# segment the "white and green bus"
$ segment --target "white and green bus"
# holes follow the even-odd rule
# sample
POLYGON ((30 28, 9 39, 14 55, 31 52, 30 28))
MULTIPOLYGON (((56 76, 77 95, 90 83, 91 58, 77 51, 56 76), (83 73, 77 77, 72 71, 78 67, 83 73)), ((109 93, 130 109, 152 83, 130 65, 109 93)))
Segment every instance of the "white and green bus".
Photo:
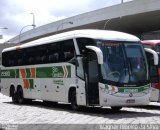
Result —
MULTIPOLYGON (((72 109, 77 109, 81 106, 109 106, 114 110, 120 110, 124 106, 145 105, 149 103, 150 91, 150 87, 148 69, 147 61, 143 47, 140 42, 140 39, 132 35, 115 31, 93 30, 76 30, 51 36, 37 40, 21 45, 4 49, 2 53, 1 82, 2 87, 0 92, 3 94, 12 97, 12 102, 20 104, 27 100, 32 100, 36 99, 48 102, 60 102, 71 103, 72 109)), ((158 56, 152 52, 154 59, 154 65, 158 64, 158 56)))

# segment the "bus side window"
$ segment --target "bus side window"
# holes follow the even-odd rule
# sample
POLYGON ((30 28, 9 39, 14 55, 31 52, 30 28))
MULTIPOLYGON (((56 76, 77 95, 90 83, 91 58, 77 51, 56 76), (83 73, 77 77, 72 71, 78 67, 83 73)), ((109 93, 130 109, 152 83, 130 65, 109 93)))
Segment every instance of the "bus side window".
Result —
POLYGON ((74 53, 70 52, 64 52, 64 57, 66 61, 67 61, 71 60, 74 56, 74 53))
POLYGON ((21 66, 23 64, 23 60, 22 59, 18 59, 18 66, 21 66))
POLYGON ((34 63, 34 58, 33 57, 29 57, 28 61, 30 66, 31 65, 34 63))
POLYGON ((63 62, 67 62, 71 60, 73 57, 74 59, 74 55, 75 49, 73 40, 66 40, 68 41, 64 41, 63 46, 63 62))
POLYGON ((46 55, 43 55, 41 58, 41 63, 43 64, 47 62, 47 58, 46 55))
POLYGON ((8 67, 13 66, 14 65, 14 61, 13 60, 9 60, 8 63, 8 67))
POLYGON ((7 52, 3 52, 2 55, 2 65, 7 67, 11 65, 10 64, 11 59, 9 59, 9 53, 7 52))
POLYGON ((48 46, 48 62, 51 63, 55 63, 60 62, 60 56, 61 50, 60 49, 60 45, 59 44, 61 43, 52 43, 52 44, 48 46))
POLYGON ((36 58, 36 62, 37 64, 41 64, 41 59, 40 55, 37 55, 36 58))
POLYGON ((58 62, 59 56, 59 54, 58 53, 54 53, 54 54, 49 55, 49 63, 54 63, 58 62))

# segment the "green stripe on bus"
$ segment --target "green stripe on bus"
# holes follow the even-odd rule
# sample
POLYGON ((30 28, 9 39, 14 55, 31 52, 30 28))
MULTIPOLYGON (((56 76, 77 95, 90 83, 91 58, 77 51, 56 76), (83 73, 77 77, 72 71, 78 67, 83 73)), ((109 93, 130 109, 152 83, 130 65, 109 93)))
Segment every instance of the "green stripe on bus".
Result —
POLYGON ((68 76, 66 78, 70 78, 71 76, 71 66, 66 66, 66 70, 65 67, 59 66, 55 66, 53 67, 45 67, 37 68, 36 71, 37 78, 65 78, 65 76, 68 76))
POLYGON ((16 76, 14 77, 19 78, 20 77, 19 73, 20 75, 19 70, 19 69, 14 70, 16 71, 16 76))
POLYGON ((29 79, 30 87, 30 89, 33 89, 34 88, 34 84, 33 79, 29 79))
MULTIPOLYGON (((42 67, 36 68, 36 77, 39 78, 71 78, 71 66, 67 65, 69 66, 60 66, 46 67, 42 67)), ((20 78, 20 70, 18 69, 11 69, 7 70, 1 70, 1 78, 20 78)), ((31 78, 31 72, 30 68, 26 68, 26 78, 31 78)))
POLYGON ((26 75, 27 73, 26 78, 30 78, 31 76, 30 68, 27 68, 26 71, 26 75))
POLYGON ((17 77, 16 72, 18 72, 14 69, 11 69, 7 70, 1 70, 1 78, 16 78, 17 77))
POLYGON ((36 74, 37 78, 51 78, 52 76, 52 67, 40 67, 42 68, 37 68, 36 70, 36 74))
POLYGON ((66 66, 68 71, 68 76, 66 77, 71 77, 71 66, 66 66))
POLYGON ((148 85, 144 85, 146 86, 136 88, 134 87, 129 88, 123 87, 119 87, 118 90, 119 92, 124 93, 129 93, 132 92, 132 93, 136 92, 134 93, 138 92, 142 92, 148 89, 149 89, 150 86, 148 85))

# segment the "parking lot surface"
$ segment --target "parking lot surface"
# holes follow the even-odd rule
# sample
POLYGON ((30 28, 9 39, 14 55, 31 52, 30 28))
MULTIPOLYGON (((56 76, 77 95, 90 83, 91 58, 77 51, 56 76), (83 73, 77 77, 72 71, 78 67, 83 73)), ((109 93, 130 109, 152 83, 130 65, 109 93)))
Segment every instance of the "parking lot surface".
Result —
MULTIPOLYGON (((79 111, 72 111, 69 104, 61 104, 61 103, 55 106, 53 105, 45 105, 43 102, 39 101, 34 101, 30 103, 21 105, 12 103, 11 98, 0 94, 0 124, 1 124, 0 128, 3 129, 27 129, 25 130, 31 129, 40 130, 55 129, 59 130, 60 129, 81 129, 85 124, 86 129, 97 129, 97 124, 100 130, 101 129, 108 129, 105 127, 99 125, 106 124, 110 124, 114 125, 119 124, 123 125, 128 124, 142 124, 146 125, 153 124, 160 124, 160 103, 153 103, 153 102, 146 106, 140 107, 124 107, 120 112, 116 113, 112 112, 110 108, 109 107, 105 108, 95 107, 83 108, 79 111)), ((158 129, 157 127, 154 129, 158 129)))

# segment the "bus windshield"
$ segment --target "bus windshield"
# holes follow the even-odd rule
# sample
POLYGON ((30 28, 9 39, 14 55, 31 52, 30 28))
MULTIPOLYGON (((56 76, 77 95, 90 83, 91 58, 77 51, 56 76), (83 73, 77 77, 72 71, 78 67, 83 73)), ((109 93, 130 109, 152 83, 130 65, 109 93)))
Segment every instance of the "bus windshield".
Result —
POLYGON ((145 58, 144 53, 142 49, 142 45, 136 43, 118 42, 111 42, 99 40, 97 42, 98 47, 102 50, 103 55, 103 59, 104 63, 102 66, 102 78, 105 80, 122 84, 141 84, 141 85, 147 81, 148 81, 147 68, 147 64, 145 58))

